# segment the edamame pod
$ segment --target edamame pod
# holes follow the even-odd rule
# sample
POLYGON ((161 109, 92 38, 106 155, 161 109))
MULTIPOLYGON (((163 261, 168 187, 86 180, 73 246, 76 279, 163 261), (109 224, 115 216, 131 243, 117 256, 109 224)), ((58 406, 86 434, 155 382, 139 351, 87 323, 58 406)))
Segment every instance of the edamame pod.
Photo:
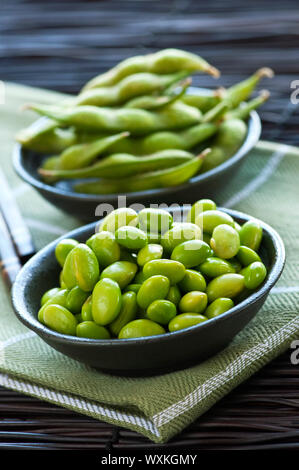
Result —
POLYGON ((197 266, 205 261, 207 257, 211 254, 211 250, 208 244, 207 244, 201 240, 190 240, 186 241, 175 247, 171 255, 171 259, 181 263, 187 268, 191 268, 197 266))
POLYGON ((169 280, 166 276, 162 275, 153 275, 144 281, 141 286, 137 294, 137 302, 139 306, 143 309, 147 309, 147 308, 153 301, 166 298, 169 290, 170 284, 169 280))
POLYGON ((207 319, 204 315, 193 313, 183 313, 176 316, 172 319, 168 325, 169 332, 173 332, 188 328, 195 325, 205 322, 207 319))
POLYGON ((266 77, 268 78, 272 78, 274 74, 273 70, 269 68, 265 67, 256 71, 253 75, 246 79, 232 86, 228 89, 224 91, 224 99, 230 103, 233 108, 237 107, 241 102, 246 101, 262 78, 266 77))
POLYGON ((125 261, 117 261, 104 269, 101 274, 100 279, 108 278, 118 283, 119 287, 122 289, 126 287, 134 278, 137 271, 137 264, 125 261))
POLYGON ((137 304, 137 297, 135 292, 130 291, 123 294, 122 297, 122 306, 119 314, 115 320, 109 325, 109 329, 114 336, 118 336, 122 328, 127 324, 135 319, 136 317, 138 305, 137 304))
POLYGON ((176 260, 162 259, 157 260, 153 260, 148 262, 144 265, 143 270, 144 275, 148 278, 152 276, 159 275, 166 276, 169 280, 171 285, 177 284, 179 282, 184 278, 186 270, 184 265, 180 262, 176 260))
POLYGON ((234 307, 234 303, 230 298, 220 297, 213 301, 207 308, 205 312, 205 316, 209 319, 214 318, 224 313, 234 307))
POLYGON ((240 274, 232 273, 227 273, 229 274, 224 274, 217 277, 212 280, 207 286, 206 292, 208 296, 208 299, 210 303, 220 297, 224 297, 232 299, 242 292, 245 286, 244 281, 244 276, 240 274))
POLYGON ((79 337, 87 338, 92 339, 109 339, 110 337, 109 331, 103 326, 97 325, 95 322, 91 321, 84 321, 80 323, 79 323, 76 328, 76 335, 79 337))
POLYGON ((92 313, 93 319, 96 324, 104 326, 114 321, 118 315, 121 309, 122 301, 121 291, 118 283, 113 280, 108 278, 104 278, 97 282, 94 288, 92 295, 92 313))
POLYGON ((160 325, 148 319, 138 319, 130 322, 124 326, 121 330, 119 334, 119 339, 125 339, 143 337, 153 336, 160 335, 165 333, 165 329, 160 325))

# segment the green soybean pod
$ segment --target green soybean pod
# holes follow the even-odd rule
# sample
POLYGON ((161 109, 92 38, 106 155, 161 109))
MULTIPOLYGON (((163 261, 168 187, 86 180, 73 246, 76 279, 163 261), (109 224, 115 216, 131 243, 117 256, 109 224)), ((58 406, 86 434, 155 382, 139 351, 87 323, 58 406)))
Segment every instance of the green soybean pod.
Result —
POLYGON ((224 274, 217 277, 212 280, 207 286, 206 292, 208 296, 208 299, 210 303, 220 297, 234 298, 242 292, 245 286, 244 280, 244 276, 240 274, 232 273, 227 273, 229 274, 224 274))
POLYGON ((193 291, 186 293, 181 299, 179 304, 179 308, 181 312, 185 312, 187 313, 189 312, 201 314, 205 311, 207 306, 208 300, 207 294, 203 292, 197 291, 193 291))
POLYGON ((168 296, 167 294, 166 300, 168 300, 177 306, 178 306, 179 303, 181 299, 181 294, 180 290, 177 285, 174 285, 169 288, 168 296))
POLYGON ((267 274, 267 270, 265 266, 262 262, 257 261, 250 264, 246 267, 240 272, 244 277, 244 281, 246 289, 255 289, 260 285, 261 285, 264 280, 265 279, 267 274))
POLYGON ((124 326, 121 330, 119 334, 119 339, 125 339, 142 337, 146 337, 160 335, 165 333, 165 329, 159 324, 148 319, 138 319, 130 322, 124 326))
POLYGON ((171 253, 177 245, 189 240, 201 239, 201 231, 199 227, 195 224, 186 222, 180 223, 175 223, 172 228, 163 234, 161 238, 161 244, 166 252, 171 253))
POLYGON ((117 242, 126 249, 136 251, 144 247, 148 242, 146 233, 142 230, 136 227, 128 226, 121 226, 115 233, 115 237, 117 242))
POLYGON ((205 316, 209 319, 214 318, 224 313, 234 307, 234 303, 230 298, 220 297, 213 301, 207 308, 205 312, 205 316))
POLYGON ((93 320, 92 313, 92 295, 90 295, 85 301, 82 306, 81 311, 82 322, 83 321, 91 321, 93 320))
POLYGON ((199 291, 204 292, 206 289, 206 283, 205 279, 201 273, 195 270, 190 269, 186 269, 185 276, 179 284, 179 288, 185 293, 192 291, 199 291))
POLYGON ((57 260, 61 267, 63 267, 65 261, 67 256, 72 249, 76 246, 77 246, 79 242, 73 239, 64 239, 59 242, 56 246, 55 251, 55 255, 57 260))
POLYGON ((68 254, 63 267, 63 279, 68 289, 71 289, 77 285, 83 290, 87 292, 91 292, 99 277, 99 265, 95 254, 86 244, 80 243, 68 254))
POLYGON ((115 320, 108 326, 112 334, 117 337, 122 328, 128 323, 132 321, 136 318, 138 306, 137 303, 137 297, 135 292, 130 291, 122 294, 122 306, 119 314, 115 320))
POLYGON ((156 259, 161 259, 163 254, 163 248, 161 245, 157 244, 149 244, 139 250, 137 257, 137 261, 138 265, 142 267, 149 261, 156 259))
POLYGON ((74 315, 64 307, 60 305, 56 304, 50 304, 45 307, 43 315, 44 324, 53 330, 57 332, 62 334, 76 336, 76 331, 77 321, 74 315))
POLYGON ((75 286, 68 292, 66 300, 66 308, 72 312, 73 314, 77 314, 81 312, 82 307, 84 303, 89 296, 89 293, 82 290, 79 286, 75 286))
POLYGON ((171 228, 173 223, 173 219, 171 215, 168 211, 162 209, 146 208, 141 210, 138 214, 138 219, 139 227, 143 230, 147 232, 154 233, 163 233, 171 228))
POLYGON ((212 234, 214 229, 219 225, 223 224, 227 224, 233 227, 234 225, 234 221, 232 217, 224 212, 219 210, 208 210, 199 214, 196 218, 195 222, 201 229, 204 233, 212 234))
POLYGON ((162 299, 158 299, 151 303, 148 307, 146 311, 146 318, 147 318, 155 322, 163 325, 167 325, 172 318, 176 316, 176 305, 168 300, 162 299))
POLYGON ((102 231, 91 236, 86 242, 87 246, 89 246, 95 254, 98 260, 100 266, 104 268, 113 263, 120 260, 121 252, 120 247, 115 238, 114 233, 106 231, 102 231))
POLYGON ((185 274, 185 269, 184 265, 180 262, 175 260, 163 259, 158 260, 153 260, 146 263, 143 268, 143 272, 146 277, 150 277, 152 276, 159 275, 166 276, 169 280, 171 285, 176 284, 182 280, 185 274))
POLYGON ((240 246, 240 248, 237 254, 237 257, 241 264, 246 267, 247 266, 252 263, 258 261, 260 262, 261 260, 260 256, 253 250, 250 248, 246 246, 240 246))
POLYGON ((204 315, 190 312, 186 313, 183 313, 176 316, 169 322, 168 326, 169 332, 173 332, 188 328, 195 325, 205 322, 207 319, 204 315))
POLYGON ((165 299, 168 293, 170 285, 169 279, 165 276, 161 275, 153 275, 144 281, 139 290, 137 294, 137 302, 139 306, 143 309, 147 309, 148 306, 154 301, 160 299, 165 299))
POLYGON ((210 255, 211 251, 210 247, 206 243, 201 240, 190 240, 185 242, 184 242, 179 245, 175 247, 171 255, 171 259, 179 262, 183 264, 187 268, 191 268, 197 266, 203 262, 210 255))
POLYGON ((210 199, 200 199, 193 204, 190 210, 187 215, 187 221, 193 223, 195 223, 195 221, 198 215, 205 211, 210 210, 216 210, 217 208, 216 203, 210 199))
POLYGON ((108 330, 103 326, 97 325, 95 322, 91 321, 84 321, 80 323, 79 323, 76 328, 76 334, 77 336, 82 338, 97 339, 108 339, 110 338, 110 334, 108 330))
POLYGON ((103 326, 107 325, 116 319, 121 309, 122 301, 121 291, 118 283, 108 278, 104 278, 97 282, 94 288, 92 295, 92 316, 95 323, 103 326))
POLYGON ((255 251, 258 251, 262 238, 263 234, 263 230, 259 221, 257 220, 250 220, 243 224, 239 233, 241 245, 247 246, 248 247, 255 251))
POLYGON ((106 216, 100 224, 99 231, 104 231, 115 232, 119 228, 123 226, 136 226, 138 221, 138 217, 136 211, 130 208, 120 208, 113 211, 106 216))
POLYGON ((50 289, 44 293, 41 299, 41 307, 47 302, 52 298, 50 297, 52 297, 58 293, 61 289, 60 287, 55 287, 50 289))
POLYGON ((236 271, 233 265, 229 261, 216 257, 209 257, 201 264, 200 264, 198 268, 200 272, 204 275, 208 277, 213 278, 217 277, 223 274, 231 273, 235 273, 236 271))
POLYGON ((220 224, 213 230, 212 239, 211 237, 210 245, 216 255, 217 256, 223 259, 229 259, 233 257, 238 253, 240 246, 240 238, 238 232, 232 227, 226 224, 220 224))
POLYGON ((117 261, 104 269, 101 274, 100 279, 108 278, 113 280, 113 281, 117 282, 120 288, 121 289, 125 288, 134 278, 136 274, 138 268, 136 264, 131 262, 123 261, 117 261))
POLYGON ((68 293, 67 289, 60 289, 57 293, 52 295, 41 307, 38 312, 38 320, 42 323, 44 323, 44 319, 43 317, 46 306, 53 304, 60 305, 64 307, 66 307, 66 300, 68 293))

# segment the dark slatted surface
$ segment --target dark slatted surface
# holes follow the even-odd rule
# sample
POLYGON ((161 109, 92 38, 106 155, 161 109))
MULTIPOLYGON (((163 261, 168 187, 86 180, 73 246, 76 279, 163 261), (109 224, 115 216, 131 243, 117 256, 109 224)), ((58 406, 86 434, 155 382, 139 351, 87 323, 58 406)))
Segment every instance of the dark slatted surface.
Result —
MULTIPOLYGON (((263 138, 299 145, 298 127, 299 121, 298 108, 290 103, 291 82, 299 78, 298 48, 299 44, 299 10, 297 1, 237 0, 202 2, 194 0, 77 1, 55 0, 51 2, 16 0, 1 3, 0 26, 0 79, 73 93, 78 91, 85 81, 130 55, 154 51, 166 47, 181 47, 201 54, 222 71, 221 84, 228 85, 245 77, 261 66, 271 66, 277 74, 273 81, 264 81, 262 86, 271 90, 271 98, 261 112, 263 123, 263 138)), ((196 422, 165 446, 166 450, 175 446, 181 449, 299 449, 299 366, 291 366, 288 353, 273 362, 215 406, 196 422)), ((138 434, 96 421, 23 395, 0 388, 0 448, 69 449, 148 449, 154 445, 138 434)), ((214 80, 204 75, 194 78, 194 85, 217 86, 214 80)))

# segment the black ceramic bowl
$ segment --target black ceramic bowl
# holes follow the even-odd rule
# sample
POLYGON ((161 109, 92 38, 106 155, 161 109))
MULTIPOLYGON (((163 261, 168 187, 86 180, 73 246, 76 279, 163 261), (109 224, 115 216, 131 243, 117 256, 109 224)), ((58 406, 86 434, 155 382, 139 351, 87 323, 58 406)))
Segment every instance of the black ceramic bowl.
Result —
MULTIPOLYGON (((248 132, 244 142, 235 155, 219 166, 203 174, 198 175, 190 179, 187 183, 177 186, 158 189, 134 192, 126 195, 126 202, 127 206, 133 203, 142 203, 147 206, 153 203, 172 203, 177 200, 182 204, 204 197, 208 197, 216 199, 218 203, 222 203, 216 198, 219 191, 229 183, 249 152, 258 142, 261 132, 261 123, 257 112, 252 112, 248 121, 248 132)), ((116 209, 119 194, 105 195, 96 195, 80 194, 73 191, 71 180, 65 181, 50 185, 43 182, 38 175, 37 170, 44 156, 25 149, 20 144, 16 144, 14 148, 13 159, 14 168, 20 177, 35 188, 43 197, 60 209, 82 220, 90 221, 95 220, 95 211, 97 206, 102 203, 109 203, 116 209)), ((192 88, 190 92, 194 94, 200 89, 192 88)))
MULTIPOLYGON (((16 279, 12 292, 13 305, 17 316, 26 326, 34 331, 47 343, 59 351, 77 360, 99 369, 117 374, 136 375, 149 375, 182 368, 201 361, 223 349, 233 338, 255 315, 265 302, 270 290, 278 280, 283 269, 285 258, 284 244, 276 231, 266 224, 262 223, 264 234, 261 249, 261 256, 268 269, 268 275, 262 286, 256 291, 229 311, 218 317, 181 331, 169 333, 153 337, 130 339, 93 340, 63 335, 55 332, 42 325, 37 319, 37 314, 42 294, 48 289, 57 285, 60 269, 55 259, 54 251, 57 241, 65 237, 72 237, 84 242, 95 230, 95 224, 93 223, 73 231, 48 245, 36 254, 22 269, 16 279)), ((244 214, 230 210, 224 210, 240 223, 246 222, 250 217, 244 214)))

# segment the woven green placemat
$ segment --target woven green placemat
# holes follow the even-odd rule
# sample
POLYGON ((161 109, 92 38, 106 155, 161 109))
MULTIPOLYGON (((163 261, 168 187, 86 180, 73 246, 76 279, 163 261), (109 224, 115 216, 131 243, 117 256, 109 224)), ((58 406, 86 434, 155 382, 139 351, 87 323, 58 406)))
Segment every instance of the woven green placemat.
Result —
MULTIPOLYGON (((0 385, 22 392, 108 422, 138 431, 156 442, 165 442, 210 408, 218 400, 276 356, 288 348, 292 340, 299 336, 299 217, 298 183, 299 167, 299 150, 293 147, 261 141, 250 155, 239 173, 222 195, 226 207, 232 207, 250 214, 272 225, 281 235, 286 245, 287 263, 280 281, 272 290, 267 301, 261 311, 224 351, 204 362, 191 368, 155 377, 143 378, 124 378, 101 373, 70 359, 51 348, 32 332, 25 328, 15 317, 10 302, 10 297, 2 282, 0 286, 1 309, 0 314, 0 385)), ((13 171, 11 163, 11 155, 16 131, 27 125, 36 117, 32 114, 20 112, 20 106, 29 101, 50 102, 57 99, 57 93, 7 84, 5 104, 0 106, 1 126, 1 164, 13 189, 19 205, 34 238, 36 246, 40 248, 58 236, 79 225, 77 220, 67 216, 46 202, 32 189, 20 181, 13 171)))

